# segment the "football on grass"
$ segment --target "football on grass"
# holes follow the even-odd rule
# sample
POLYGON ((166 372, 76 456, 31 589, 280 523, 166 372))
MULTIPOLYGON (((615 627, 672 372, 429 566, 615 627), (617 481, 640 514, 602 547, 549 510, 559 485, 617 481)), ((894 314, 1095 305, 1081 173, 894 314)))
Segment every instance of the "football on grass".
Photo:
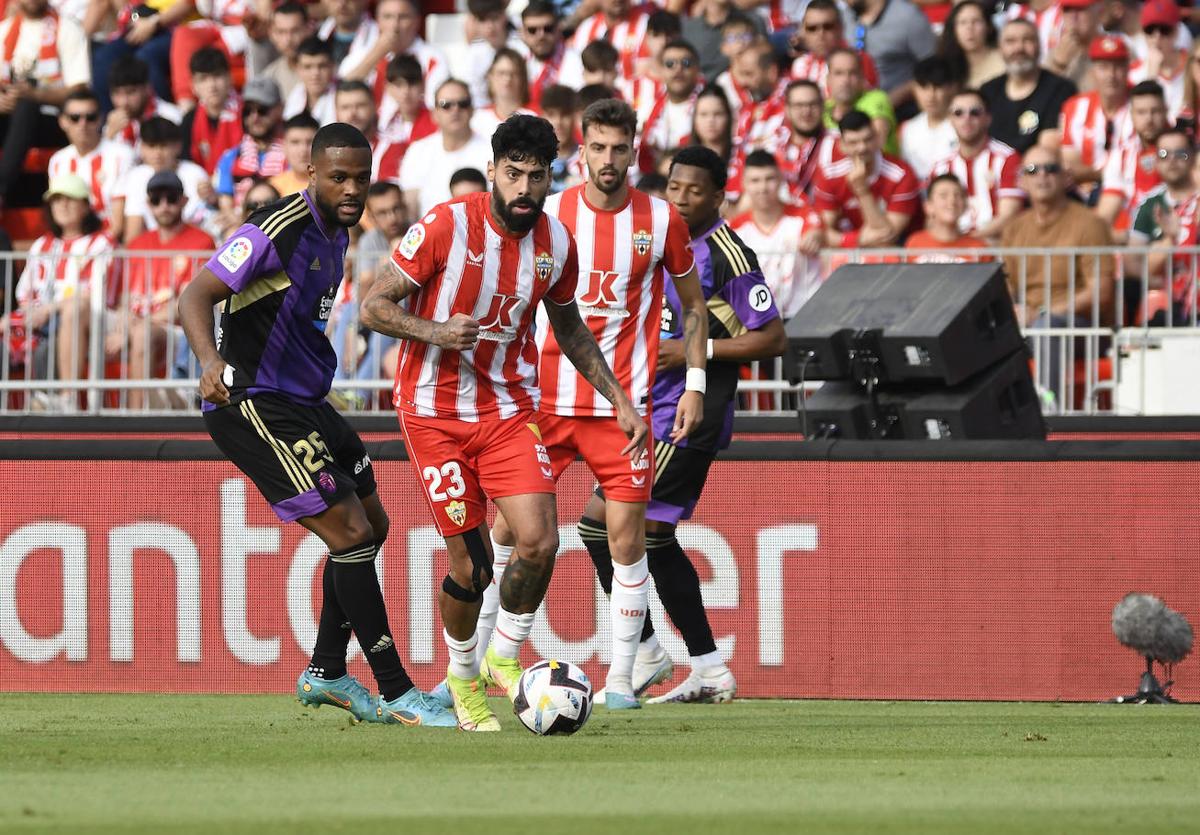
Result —
POLYGON ((523 724, 532 732, 539 735, 571 734, 582 728, 591 714, 593 691, 589 678, 580 668, 567 662, 550 660, 540 662, 525 670, 520 679, 514 701, 514 711, 523 724))

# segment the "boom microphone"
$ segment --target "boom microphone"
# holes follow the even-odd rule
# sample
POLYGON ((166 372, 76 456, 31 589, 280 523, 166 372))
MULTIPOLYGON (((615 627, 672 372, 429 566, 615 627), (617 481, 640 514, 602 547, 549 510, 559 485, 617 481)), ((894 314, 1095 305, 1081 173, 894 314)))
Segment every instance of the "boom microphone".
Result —
POLYGON ((1192 627, 1183 615, 1167 606, 1161 599, 1153 595, 1142 593, 1130 593, 1117 603, 1112 612, 1112 630, 1119 642, 1146 657, 1164 664, 1172 664, 1183 660, 1192 650, 1194 637, 1192 627))

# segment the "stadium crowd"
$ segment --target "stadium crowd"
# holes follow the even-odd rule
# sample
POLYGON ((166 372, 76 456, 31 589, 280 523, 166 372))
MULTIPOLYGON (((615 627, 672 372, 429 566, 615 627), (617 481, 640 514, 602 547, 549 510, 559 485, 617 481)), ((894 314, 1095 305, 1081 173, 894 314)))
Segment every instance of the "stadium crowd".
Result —
MULTIPOLYGON (((257 207, 306 187, 309 147, 318 126, 339 120, 358 127, 372 142, 374 182, 331 327, 345 378, 391 377, 398 353, 389 339, 357 328, 356 301, 411 222, 453 195, 486 189, 491 133, 510 114, 529 111, 550 120, 561 144, 553 172, 555 192, 583 180, 578 116, 591 101, 615 96, 632 104, 640 122, 635 179, 641 189, 661 195, 671 155, 688 143, 709 146, 728 163, 727 214, 735 231, 756 251, 785 318, 795 314, 826 274, 832 250, 910 247, 915 261, 986 259, 986 247, 1085 247, 1128 243, 1153 248, 1145 260, 1096 256, 1031 260, 1043 273, 1020 291, 1025 324, 1113 323, 1116 275, 1149 275, 1178 320, 1190 315, 1197 265, 1173 248, 1196 244, 1200 220, 1200 170, 1193 165, 1200 122, 1200 56, 1190 28, 1200 15, 1169 0, 1063 0, 995 5, 989 0, 700 0, 634 5, 628 0, 468 1, 458 41, 423 39, 428 10, 414 0, 149 0, 10 0, 0 31, 0 220, 26 256, 1 318, 11 375, 64 380, 85 377, 96 322, 106 359, 124 377, 192 376, 171 301, 196 270, 198 260, 257 207)), ((72 409, 78 394, 44 393, 41 408, 72 409)), ((146 395, 131 390, 122 404, 142 406, 146 395)))

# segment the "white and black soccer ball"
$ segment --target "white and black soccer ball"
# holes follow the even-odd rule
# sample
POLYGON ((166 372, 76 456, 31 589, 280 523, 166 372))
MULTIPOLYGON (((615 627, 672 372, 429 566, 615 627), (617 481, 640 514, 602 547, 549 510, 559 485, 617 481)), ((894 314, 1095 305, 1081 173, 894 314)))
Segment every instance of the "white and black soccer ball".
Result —
POLYGON ((519 681, 514 701, 514 711, 523 724, 532 732, 539 735, 571 734, 582 728, 590 716, 593 703, 593 689, 588 676, 578 667, 567 662, 550 660, 537 663, 524 671, 519 681))

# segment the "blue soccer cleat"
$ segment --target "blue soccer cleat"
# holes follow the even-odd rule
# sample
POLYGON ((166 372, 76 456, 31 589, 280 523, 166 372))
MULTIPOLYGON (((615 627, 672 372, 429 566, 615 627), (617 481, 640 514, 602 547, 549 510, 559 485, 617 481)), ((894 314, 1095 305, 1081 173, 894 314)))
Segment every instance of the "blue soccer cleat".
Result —
POLYGON ((444 678, 428 694, 429 697, 435 700, 441 705, 448 710, 453 710, 453 697, 444 678))
POLYGON ((446 727, 455 728, 458 724, 455 714, 443 706, 437 699, 415 687, 390 702, 379 696, 373 722, 413 726, 446 727))
POLYGON ((374 721, 376 714, 376 701, 364 685, 351 675, 347 674, 337 679, 327 680, 310 674, 307 669, 299 677, 296 690, 299 701, 306 706, 319 707, 325 703, 349 711, 356 721, 374 721))
POLYGON ((640 709, 642 706, 635 695, 609 691, 606 689, 604 697, 605 701, 605 707, 609 710, 625 710, 640 709))

